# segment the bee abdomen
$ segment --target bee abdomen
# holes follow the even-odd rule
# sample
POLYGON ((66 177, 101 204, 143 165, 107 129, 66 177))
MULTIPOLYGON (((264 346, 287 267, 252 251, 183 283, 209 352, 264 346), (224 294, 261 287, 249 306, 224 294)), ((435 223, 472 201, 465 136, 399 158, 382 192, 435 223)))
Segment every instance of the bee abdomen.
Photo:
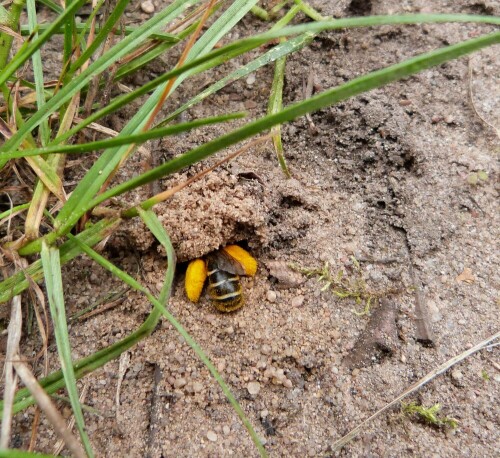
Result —
POLYGON ((225 312, 229 312, 239 309, 243 304, 243 299, 241 286, 239 276, 228 272, 217 269, 212 269, 208 274, 209 281, 208 290, 209 295, 217 309, 225 312))

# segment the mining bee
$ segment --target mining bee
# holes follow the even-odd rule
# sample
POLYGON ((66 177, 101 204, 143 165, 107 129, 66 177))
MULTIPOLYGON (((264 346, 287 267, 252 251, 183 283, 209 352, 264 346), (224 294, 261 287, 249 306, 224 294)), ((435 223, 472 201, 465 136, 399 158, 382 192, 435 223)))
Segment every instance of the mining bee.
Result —
POLYGON ((237 245, 229 245, 223 248, 208 254, 204 259, 199 258, 190 262, 187 268, 185 282, 185 290, 189 300, 196 303, 200 298, 207 276, 208 278, 208 294, 215 307, 221 312, 231 312, 241 308, 244 302, 239 275, 251 276, 255 275, 257 268, 257 261, 245 250, 237 245))

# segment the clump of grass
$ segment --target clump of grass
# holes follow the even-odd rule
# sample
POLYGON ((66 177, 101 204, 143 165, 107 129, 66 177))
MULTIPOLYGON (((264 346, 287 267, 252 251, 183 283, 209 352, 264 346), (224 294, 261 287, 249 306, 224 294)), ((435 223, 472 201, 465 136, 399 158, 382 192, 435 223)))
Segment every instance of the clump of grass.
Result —
POLYGON ((380 294, 370 291, 364 279, 362 270, 360 265, 356 258, 352 255, 351 259, 353 267, 353 271, 349 273, 341 269, 334 273, 331 272, 328 261, 320 268, 306 268, 295 265, 289 266, 297 271, 302 273, 309 277, 317 277, 317 281, 322 284, 321 291, 325 291, 330 290, 333 294, 341 299, 351 299, 355 301, 356 305, 364 307, 361 311, 353 309, 353 313, 359 316, 369 315, 373 302, 377 300, 380 294))
POLYGON ((401 410, 402 414, 412 419, 416 419, 434 427, 455 429, 458 425, 458 420, 444 416, 439 416, 439 412, 441 411, 441 405, 437 403, 429 407, 422 406, 413 401, 409 403, 402 403, 401 410))

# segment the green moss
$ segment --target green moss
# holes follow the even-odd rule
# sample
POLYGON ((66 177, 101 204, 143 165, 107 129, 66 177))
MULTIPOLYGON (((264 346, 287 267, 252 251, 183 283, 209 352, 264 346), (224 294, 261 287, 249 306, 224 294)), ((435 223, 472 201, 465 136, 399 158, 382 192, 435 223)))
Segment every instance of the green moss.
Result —
POLYGON ((407 404, 403 403, 401 409, 402 414, 408 417, 416 419, 434 427, 455 429, 458 425, 458 421, 456 419, 447 417, 441 417, 438 415, 441 409, 441 405, 437 403, 429 407, 426 407, 412 402, 407 404))

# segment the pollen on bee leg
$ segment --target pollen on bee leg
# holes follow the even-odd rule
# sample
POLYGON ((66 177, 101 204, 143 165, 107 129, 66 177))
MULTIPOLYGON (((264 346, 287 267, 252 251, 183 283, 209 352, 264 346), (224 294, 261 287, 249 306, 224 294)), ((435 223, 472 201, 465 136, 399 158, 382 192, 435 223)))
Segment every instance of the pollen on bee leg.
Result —
POLYGON ((245 274, 248 276, 254 276, 257 270, 258 265, 256 259, 252 257, 250 253, 249 253, 238 245, 229 245, 225 247, 224 246, 223 250, 242 265, 245 270, 245 274))
POLYGON ((186 294, 189 300, 193 302, 198 302, 202 292, 205 281, 207 276, 207 272, 206 265, 205 261, 201 259, 195 259, 189 263, 186 271, 185 282, 185 288, 186 294))

